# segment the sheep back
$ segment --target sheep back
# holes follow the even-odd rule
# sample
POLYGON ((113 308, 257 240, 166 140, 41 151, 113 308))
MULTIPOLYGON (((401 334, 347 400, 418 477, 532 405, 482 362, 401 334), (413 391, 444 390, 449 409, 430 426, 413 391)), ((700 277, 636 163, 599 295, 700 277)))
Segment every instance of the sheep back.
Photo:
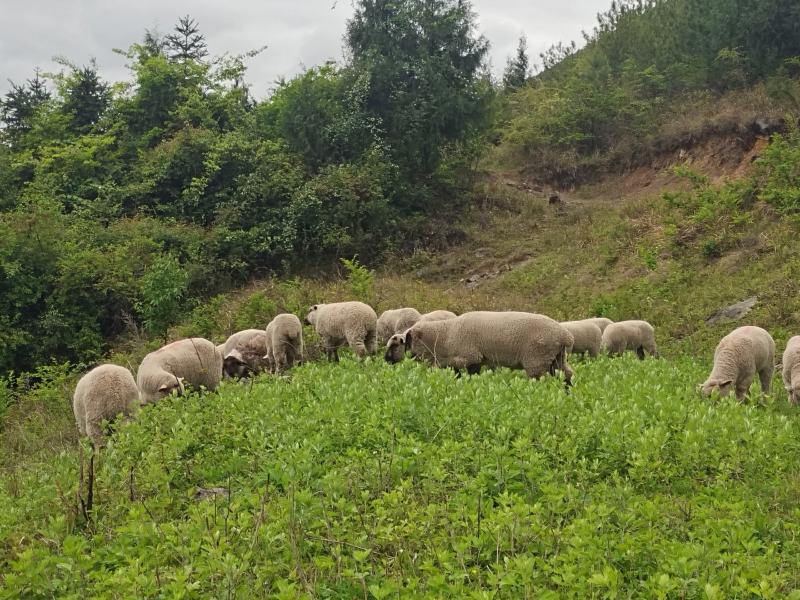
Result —
POLYGON ((601 317, 586 319, 586 321, 591 322, 598 326, 603 334, 608 325, 610 325, 614 322, 610 319, 601 317))
POLYGON ((302 324, 297 316, 293 314, 279 314, 268 325, 266 329, 267 360, 272 371, 279 372, 293 366, 294 362, 302 362, 303 350, 302 324))
POLYGON ((142 404, 155 402, 174 391, 183 393, 183 384, 187 383, 198 388, 202 386, 211 391, 217 388, 222 377, 223 359, 213 343, 203 338, 190 338, 171 343, 147 355, 143 360, 138 370, 136 382, 140 392, 142 404))
POLYGON ((600 350, 602 337, 602 332, 600 328, 592 319, 586 320, 562 322, 561 325, 567 329, 573 336, 575 341, 573 347, 568 349, 568 353, 577 354, 582 354, 587 353, 593 358, 598 356, 600 350))
POLYGON ((422 315, 414 308, 401 308, 384 311, 378 319, 376 327, 378 342, 382 344, 386 343, 390 337, 397 333, 402 333, 408 329, 421 319, 422 315))
POLYGON ((361 302, 354 301, 328 304, 320 304, 313 306, 306 318, 306 322, 313 326, 322 339, 329 356, 334 357, 336 349, 347 343, 360 358, 375 352, 376 342, 377 315, 370 306, 361 302))
POLYGON ((457 317, 456 313, 446 310, 436 310, 424 314, 421 316, 420 321, 437 321, 453 319, 457 317))
POLYGON ((96 447, 103 444, 103 434, 102 425, 103 421, 112 422, 119 414, 128 417, 134 413, 139 403, 139 392, 133 376, 129 370, 117 365, 105 364, 94 368, 83 376, 78 382, 73 397, 73 409, 79 433, 90 438, 96 447))

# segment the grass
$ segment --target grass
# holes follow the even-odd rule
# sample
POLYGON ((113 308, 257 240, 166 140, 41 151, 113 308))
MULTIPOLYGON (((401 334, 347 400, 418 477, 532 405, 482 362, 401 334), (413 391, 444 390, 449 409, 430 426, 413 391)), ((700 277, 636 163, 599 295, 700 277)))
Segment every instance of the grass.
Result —
POLYGON ((251 385, 225 384, 219 393, 166 401, 147 409, 117 434, 99 459, 96 520, 87 526, 76 521, 69 492, 75 483, 77 463, 74 449, 38 463, 34 458, 0 487, 0 581, 2 597, 279 597, 283 598, 542 597, 797 597, 800 586, 800 544, 797 540, 800 469, 800 422, 781 394, 746 404, 700 400, 695 388, 708 366, 690 359, 638 361, 628 358, 577 364, 576 388, 568 395, 554 378, 532 383, 519 373, 501 370, 458 380, 447 370, 432 370, 408 361, 394 368, 377 361, 305 365, 288 378, 263 377, 251 385), (228 487, 231 496, 195 500, 199 488, 228 487))

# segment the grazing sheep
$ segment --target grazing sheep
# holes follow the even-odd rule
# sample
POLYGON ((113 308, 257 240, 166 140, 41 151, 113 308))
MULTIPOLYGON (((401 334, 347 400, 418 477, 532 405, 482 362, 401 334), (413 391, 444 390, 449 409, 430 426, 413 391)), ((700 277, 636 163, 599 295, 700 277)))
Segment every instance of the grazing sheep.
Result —
MULTIPOLYGON (((547 373, 554 374, 557 369, 563 371, 567 385, 571 384, 572 372, 566 360, 567 348, 574 344, 574 338, 565 328, 546 316, 519 312, 470 312, 451 320, 420 322, 404 333, 404 344, 412 355, 440 367, 453 367, 458 373, 462 368, 472 375, 478 373, 483 365, 494 367, 523 368, 529 377, 537 379, 547 373)), ((394 357, 386 356, 390 363, 394 357)))
POLYGON ((73 396, 73 409, 78 429, 81 435, 88 436, 96 448, 103 445, 103 436, 102 421, 112 422, 119 414, 128 417, 134 413, 139 403, 139 392, 131 371, 123 367, 111 364, 105 364, 92 369, 79 380, 73 396))
POLYGON ((727 396, 735 389, 737 399, 741 401, 748 391, 756 373, 758 373, 763 393, 769 393, 774 370, 775 342, 769 333, 760 327, 746 326, 735 330, 723 338, 717 346, 714 355, 714 364, 711 374, 701 387, 702 394, 707 397, 714 389, 718 390, 721 396, 727 396))
POLYGON ((254 329, 248 329, 236 333, 230 336, 223 345, 221 352, 223 359, 223 372, 226 376, 240 378, 253 374, 257 374, 268 367, 268 362, 265 356, 267 352, 267 335, 264 330, 254 329))
POLYGON ((607 326, 612 324, 614 322, 610 319, 606 318, 591 318, 585 320, 593 323, 599 327, 602 333, 604 332, 607 326))
MULTIPOLYGON (((393 364, 399 362, 404 358, 406 351, 404 331, 394 335, 387 341, 386 345, 385 360, 393 364)), ((455 313, 445 310, 437 310, 422 315, 418 322, 428 322, 448 320, 458 318, 455 313)))
POLYGON ((458 317, 455 313, 445 310, 437 310, 421 315, 420 321, 426 322, 427 321, 436 321, 452 319, 458 317))
POLYGON ((562 322, 561 325, 567 329, 573 336, 575 341, 573 346, 567 351, 571 354, 587 354, 593 358, 597 357, 600 351, 602 336, 602 332, 599 326, 592 320, 585 320, 581 321, 576 321, 562 322))
POLYGON ((338 362, 338 348, 347 343, 360 359, 375 352, 376 342, 377 315, 371 307, 361 302, 340 302, 342 303, 320 304, 314 305, 306 317, 305 323, 313 326, 322 339, 328 360, 338 362))
POLYGON ((149 354, 143 359, 137 374, 137 383, 142 404, 154 403, 174 392, 181 396, 185 392, 184 383, 197 387, 203 386, 212 391, 217 388, 222 377, 223 359, 213 343, 203 338, 190 338, 171 343, 149 354))
POLYGON ((645 321, 623 321, 609 324, 603 331, 601 345, 602 349, 608 352, 610 356, 618 356, 627 351, 634 351, 640 359, 644 359, 647 354, 657 358, 658 354, 655 340, 654 327, 645 321))
POLYGON ((800 336, 795 336, 789 340, 783 358, 783 379, 786 390, 789 396, 790 403, 794 405, 800 403, 800 336))
POLYGON ((382 313, 377 321, 377 336, 378 342, 382 344, 386 343, 391 336, 395 334, 404 332, 420 320, 422 315, 415 308, 402 308, 400 309, 388 310, 382 313))
POLYGON ((302 325, 298 317, 293 314, 279 314, 268 325, 266 329, 266 345, 267 349, 265 358, 269 366, 271 372, 278 373, 292 367, 295 362, 301 363, 303 358, 303 348, 302 325))

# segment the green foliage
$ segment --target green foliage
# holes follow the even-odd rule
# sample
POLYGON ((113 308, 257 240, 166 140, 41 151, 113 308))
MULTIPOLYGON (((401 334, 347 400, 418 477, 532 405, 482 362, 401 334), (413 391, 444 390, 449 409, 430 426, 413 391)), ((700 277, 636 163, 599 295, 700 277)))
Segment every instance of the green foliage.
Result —
POLYGON ((372 300, 374 293, 374 273, 367 268, 358 261, 357 256, 350 259, 344 258, 340 259, 347 272, 347 284, 354 298, 368 303, 372 300))
POLYGON ((189 279, 188 274, 177 259, 171 255, 161 255, 156 258, 143 274, 141 284, 141 300, 138 307, 143 317, 145 327, 152 333, 166 337, 167 329, 177 318, 182 312, 182 299, 186 293, 189 279))
POLYGON ((270 97, 256 102, 245 83, 246 62, 264 49, 211 58, 198 24, 186 15, 165 38, 148 30, 141 41, 122 51, 131 72, 129 82, 105 83, 95 63, 80 67, 64 58, 56 59, 64 70, 13 85, 0 104, 0 273, 0 370, 31 367, 51 360, 90 361, 101 357, 110 341, 124 332, 138 332, 141 324, 160 335, 202 299, 256 278, 311 268, 330 269, 339 257, 362 256, 377 264, 400 241, 412 246, 427 234, 419 225, 445 206, 462 204, 480 153, 492 87, 479 73, 486 50, 485 40, 476 37, 470 3, 449 1, 433 5, 415 0, 390 7, 397 30, 387 31, 371 3, 358 4, 348 32, 351 52, 342 65, 326 64, 281 83, 270 97))
POLYGON ((794 125, 786 135, 776 135, 769 146, 765 150, 757 162, 757 170, 756 179, 759 185, 758 197, 772 204, 782 213, 794 215, 800 213, 800 129, 794 125))
POLYGON ((744 89, 754 82, 775 76, 770 86, 778 103, 798 111, 793 93, 797 84, 797 72, 790 61, 800 53, 797 37, 793 32, 800 28, 800 7, 792 0, 745 1, 717 0, 625 0, 614 2, 609 10, 598 15, 598 25, 586 37, 585 48, 560 44, 541 56, 543 71, 508 100, 502 133, 510 153, 519 161, 534 166, 540 176, 567 183, 605 166, 624 167, 644 160, 653 153, 678 146, 702 131, 690 131, 672 140, 659 132, 664 126, 676 127, 674 120, 697 119, 692 108, 699 94, 719 94, 744 89))
POLYGON ((251 386, 224 384, 219 394, 168 400, 142 410, 136 421, 118 429, 98 464, 95 522, 86 529, 76 526, 67 497, 75 485, 77 458, 70 452, 15 473, 0 489, 0 547, 4 549, 2 597, 114 596, 122 589, 137 597, 362 597, 366 593, 378 597, 797 597, 800 550, 795 522, 799 424, 782 393, 761 405, 703 401, 694 390, 709 368, 686 358, 673 362, 625 358, 576 364, 576 386, 568 395, 554 378, 536 382, 505 370, 456 380, 448 370, 432 370, 410 360, 393 368, 379 361, 305 365, 288 378, 264 377, 251 386), (198 489, 229 487, 230 495, 197 500, 198 489))

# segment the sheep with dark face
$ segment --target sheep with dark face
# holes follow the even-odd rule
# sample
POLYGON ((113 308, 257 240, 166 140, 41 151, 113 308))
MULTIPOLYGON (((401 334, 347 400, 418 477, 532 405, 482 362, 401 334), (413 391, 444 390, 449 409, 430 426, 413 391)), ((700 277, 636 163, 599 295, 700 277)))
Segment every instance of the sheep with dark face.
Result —
MULTIPOLYGON (((389 338, 386 344, 385 360, 393 364, 402 360, 406 352, 404 331, 397 333, 389 338)), ((451 311, 443 310, 436 310, 422 315, 418 322, 442 321, 443 320, 455 319, 457 315, 451 311)))
POLYGON ((267 336, 265 330, 253 329, 247 329, 236 333, 230 336, 222 346, 223 366, 224 374, 229 377, 240 378, 259 373, 268 368, 268 362, 265 356, 267 352, 267 336))
POLYGON ((223 358, 213 343, 203 338, 190 338, 171 343, 147 355, 143 360, 138 370, 136 380, 142 404, 154 403, 163 398, 172 394, 183 395, 186 384, 199 388, 203 387, 211 391, 216 390, 222 378, 223 358))
POLYGON ((704 396, 709 396, 716 389, 721 396, 726 396, 735 391, 738 401, 743 400, 756 374, 760 377, 762 392, 769 393, 774 372, 774 359, 776 348, 774 340, 767 331, 759 327, 745 326, 735 330, 722 339, 715 350, 713 370, 701 387, 701 391, 704 396))
POLYGON ((390 362, 396 362, 402 358, 395 350, 402 345, 415 357, 438 367, 451 367, 458 372, 465 370, 471 374, 479 373, 482 366, 495 367, 505 367, 525 370, 529 377, 537 379, 548 373, 554 374, 558 370, 563 372, 568 386, 571 382, 572 372, 566 360, 567 349, 575 342, 572 334, 554 320, 542 315, 514 312, 470 312, 453 319, 439 321, 419 322, 398 338, 395 345, 388 347, 386 359, 390 362))
POLYGON ((305 323, 313 326, 322 339, 329 360, 338 361, 338 349, 347 343, 360 359, 375 352, 376 344, 377 315, 371 307, 361 302, 340 302, 342 303, 318 304, 313 306, 306 317, 305 323))

